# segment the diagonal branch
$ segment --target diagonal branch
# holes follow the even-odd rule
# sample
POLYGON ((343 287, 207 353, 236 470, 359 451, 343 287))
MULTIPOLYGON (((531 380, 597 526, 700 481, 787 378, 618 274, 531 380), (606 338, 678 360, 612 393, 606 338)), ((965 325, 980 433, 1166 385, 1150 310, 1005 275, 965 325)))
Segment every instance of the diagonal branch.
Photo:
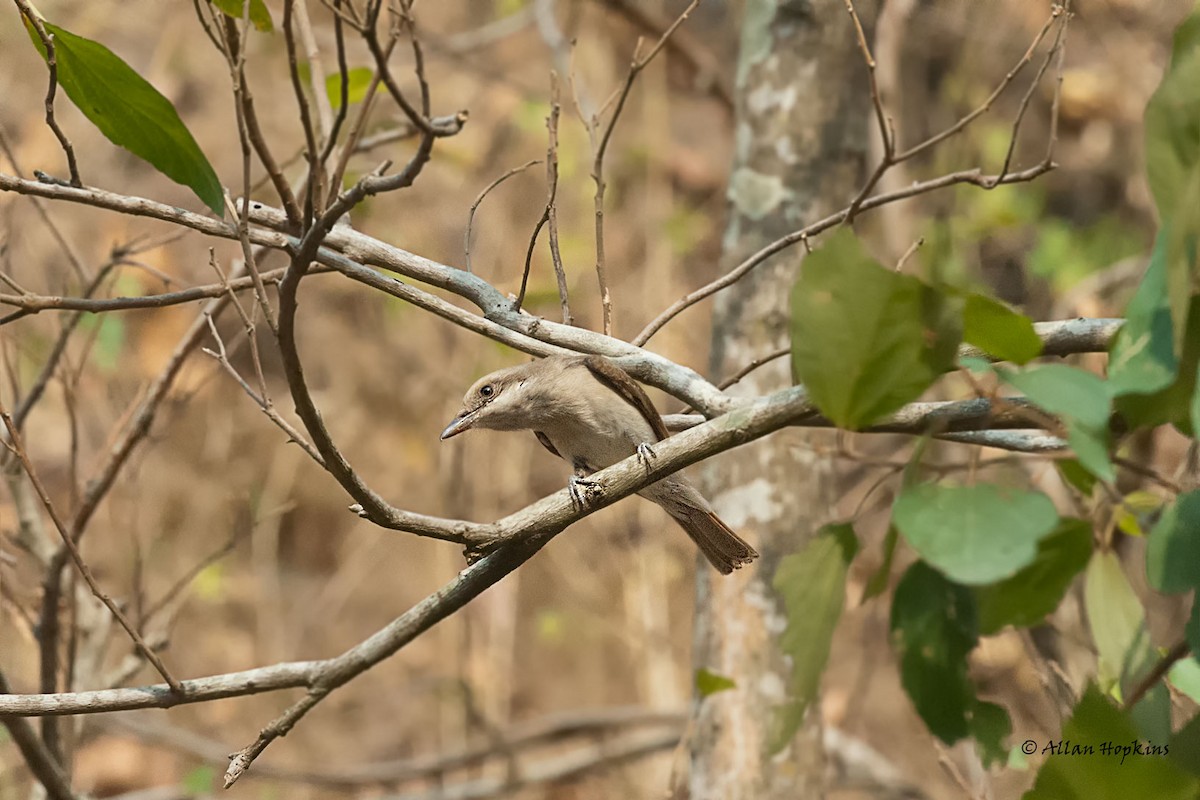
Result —
MULTIPOLYGON (((732 285, 771 257, 845 221, 852 208, 848 207, 777 239, 750 256, 728 272, 702 287, 689 293, 666 309, 651 321, 631 342, 636 345, 643 345, 666 324, 683 311, 703 300, 732 285)), ((1022 171, 1003 175, 984 175, 979 168, 951 173, 927 181, 919 182, 898 190, 871 196, 861 202, 856 210, 864 211, 958 184, 967 184, 989 189, 1001 184, 1028 182, 1053 169, 1053 163, 1043 163, 1022 171)))
POLYGON ((151 663, 167 683, 173 692, 179 693, 183 690, 154 650, 147 645, 137 630, 128 620, 113 600, 99 586, 82 556, 74 538, 56 511, 46 490, 29 459, 18 430, 12 418, 4 408, 0 405, 0 416, 8 432, 8 440, 5 444, 18 458, 52 522, 59 533, 70 558, 96 598, 103 603, 126 632, 144 658, 151 663))

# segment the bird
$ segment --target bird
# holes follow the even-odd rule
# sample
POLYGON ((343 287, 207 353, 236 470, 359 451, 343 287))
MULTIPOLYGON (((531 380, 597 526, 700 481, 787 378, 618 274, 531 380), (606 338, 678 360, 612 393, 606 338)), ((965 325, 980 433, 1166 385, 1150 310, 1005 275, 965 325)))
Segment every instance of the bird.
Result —
MULTIPOLYGON (((652 445, 670 436, 664 422, 641 386, 619 366, 599 355, 557 355, 496 371, 477 380, 465 394, 461 410, 440 434, 443 441, 472 429, 507 431, 532 430, 540 443, 554 455, 567 461, 575 471, 568 482, 573 500, 581 506, 590 483, 586 476, 638 453, 645 460, 655 457, 652 445)), ((757 552, 716 515, 706 498, 678 472, 642 489, 638 494, 662 507, 686 532, 714 568, 725 575, 759 557, 757 552)))

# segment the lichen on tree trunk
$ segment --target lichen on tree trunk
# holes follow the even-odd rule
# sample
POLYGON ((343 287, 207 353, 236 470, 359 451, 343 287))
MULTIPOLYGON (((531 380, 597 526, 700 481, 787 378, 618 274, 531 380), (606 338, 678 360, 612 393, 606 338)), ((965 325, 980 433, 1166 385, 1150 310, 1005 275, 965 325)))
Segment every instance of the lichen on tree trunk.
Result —
MULTIPOLYGON (((691 767, 688 783, 690 800, 792 800, 823 795, 824 758, 816 708, 784 751, 772 757, 768 749, 776 708, 785 703, 790 666, 777 645, 786 620, 771 581, 780 559, 810 539, 835 501, 831 464, 812 453, 807 432, 791 429, 724 456, 704 474, 718 513, 757 546, 763 558, 728 579, 702 571, 698 586, 695 665, 734 678, 738 688, 703 699, 689 743, 691 767)), ((729 220, 722 248, 726 269, 767 243, 850 202, 864 177, 871 117, 867 73, 844 0, 746 0, 737 77, 737 111, 734 160, 729 189, 729 220)), ((788 297, 805 250, 799 246, 778 255, 719 296, 714 313, 712 375, 723 376, 787 343, 788 297)), ((747 376, 739 391, 762 395, 790 382, 787 360, 780 360, 747 376)), ((861 0, 855 6, 869 28, 875 13, 875 0, 861 0)))

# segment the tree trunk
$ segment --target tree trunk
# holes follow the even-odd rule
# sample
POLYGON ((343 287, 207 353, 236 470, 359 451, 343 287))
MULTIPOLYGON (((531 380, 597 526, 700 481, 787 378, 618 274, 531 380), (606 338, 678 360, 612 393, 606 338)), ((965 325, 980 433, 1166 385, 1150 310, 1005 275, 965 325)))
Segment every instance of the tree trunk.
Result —
MULTIPOLYGON (((771 584, 779 559, 801 547, 826 520, 835 498, 831 464, 813 454, 807 433, 793 428, 721 457, 705 475, 717 512, 763 554, 754 566, 725 579, 701 569, 698 585, 695 664, 736 680, 737 687, 702 700, 690 744, 690 800, 789 800, 822 796, 824 768, 818 709, 812 707, 800 731, 778 757, 767 752, 776 707, 785 703, 790 668, 777 643, 786 622, 782 605, 771 584)), ((727 269, 767 243, 847 204, 861 185, 872 128, 867 72, 844 0, 746 0, 738 68, 735 152, 729 191, 730 215, 724 241, 724 261, 727 269)), ((773 258, 720 295, 714 312, 712 375, 728 376, 749 362, 785 345, 788 339, 788 297, 805 250, 800 245, 773 258)), ((738 391, 761 395, 790 383, 789 361, 782 359, 750 374, 738 391)), ((874 18, 874 0, 860 0, 857 10, 867 24, 874 18)))

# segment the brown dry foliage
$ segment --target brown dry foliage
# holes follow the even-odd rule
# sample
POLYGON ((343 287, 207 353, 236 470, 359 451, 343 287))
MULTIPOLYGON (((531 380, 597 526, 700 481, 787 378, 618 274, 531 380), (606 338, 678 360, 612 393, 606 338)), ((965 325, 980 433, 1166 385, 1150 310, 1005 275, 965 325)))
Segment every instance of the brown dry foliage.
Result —
MULTIPOLYGON (((353 516, 339 487, 267 421, 212 360, 196 354, 153 429, 94 520, 83 549, 104 586, 135 609, 137 587, 151 601, 234 531, 242 536, 233 554, 199 575, 177 615, 165 659, 177 675, 190 677, 335 654, 361 640, 463 568, 457 547, 379 530, 353 516)), ((318 770, 456 749, 512 722, 553 712, 630 704, 681 710, 691 696, 692 548, 658 509, 633 499, 589 518, 457 616, 331 697, 262 762, 318 770)), ((474 377, 523 357, 336 276, 308 277, 301 289, 301 348, 310 382, 335 438, 367 481, 397 506, 447 516, 488 520, 562 487, 566 472, 529 437, 482 432, 441 444, 436 437, 474 377)), ((668 54, 640 77, 608 157, 607 245, 618 336, 630 337, 665 304, 716 275, 731 138, 728 110, 695 87, 687 66, 668 54)), ((464 133, 442 142, 414 189, 370 200, 353 215, 357 228, 439 261, 460 265, 467 208, 484 185, 509 168, 544 155, 550 55, 533 23, 493 43, 458 52, 455 37, 522 3, 461 1, 417 4, 436 113, 471 110, 464 133)), ((1084 2, 1071 35, 1057 171, 1045 179, 1049 213, 1082 222, 1113 213, 1149 238, 1151 212, 1139 164, 1139 115, 1169 53, 1169 31, 1188 3, 1084 2)), ((73 345, 68 363, 81 374, 73 409, 57 382, 28 422, 27 445, 62 508, 96 464, 114 424, 163 363, 197 306, 115 314, 73 345)), ((900 43, 892 98, 902 142, 916 140, 949 124, 1005 73, 1046 17, 1039 4, 945 2, 925 4, 890 34, 900 43)), ((240 157, 227 71, 184 3, 46 2, 40 8, 49 19, 112 48, 173 101, 227 185, 240 185, 240 157)), ((824 709, 830 721, 873 745, 934 796, 956 796, 887 659, 886 609, 879 603, 849 611, 835 646, 824 709)), ((567 92, 560 132, 559 220, 576 324, 597 328, 600 310, 594 272, 588 142, 567 92)), ((63 173, 61 151, 41 120, 45 69, 6 6, 0 55, 0 120, 24 169, 63 173)), ((88 718, 75 760, 78 788, 108 794, 182 780, 198 761, 88 718)), ((475 272, 515 293, 529 233, 546 199, 541 167, 512 178, 489 196, 478 213, 472 255, 475 272)), ((57 113, 76 146, 85 183, 196 208, 191 194, 112 146, 61 97, 57 113)), ((32 291, 63 294, 72 286, 66 260, 26 198, 0 195, 3 269, 32 291)), ((559 17, 578 40, 577 79, 593 99, 605 97, 622 77, 638 32, 596 3, 572 0, 559 17)), ((26 616, 36 615, 40 577, 28 558, 0 542, 14 562, 0 561, 0 665, 23 692, 36 687, 36 646, 26 616)), ((250 45, 251 80, 269 141, 281 159, 302 147, 280 38, 256 35, 250 45)), ((283 707, 286 697, 264 695, 144 714, 237 748, 283 707)), ((114 243, 167 232, 161 224, 61 203, 48 209, 86 265, 101 263, 114 243)), ((1018 652, 1003 642, 985 652, 995 694, 1015 707, 1015 731, 1038 740, 1055 727, 1018 652)), ((674 757, 667 753, 580 782, 528 790, 523 798, 661 797, 674 757)), ((237 245, 191 235, 138 257, 179 286, 212 282, 207 247, 227 266, 237 257, 237 245)), ((26 386, 41 364, 61 318, 49 311, 2 328, 0 342, 13 381, 26 386)), ((1054 298, 1022 272, 1020 253, 1036 230, 990 236, 970 269, 1002 286, 1016 274, 1032 308, 1047 308, 1054 298)), ((881 251, 912 243, 926 214, 955 215, 950 196, 936 196, 863 219, 881 251)), ((706 373, 708 307, 702 303, 653 339, 655 350, 706 373)), ((738 10, 708 2, 686 28, 732 74, 738 10)), ((544 233, 530 285, 530 310, 556 318, 557 297, 544 233)), ((11 743, 0 743, 0 799, 21 795, 19 756, 11 743)), ((116 287, 121 293, 161 291, 160 277, 126 266, 116 287)), ((980 137, 958 138, 934 164, 974 165, 980 137)), ((402 163, 409 145, 394 145, 351 162, 360 175, 386 156, 402 163)), ((266 358, 267 380, 281 412, 291 412, 279 365, 266 358)), ((311 2, 327 68, 332 64, 330 27, 323 6, 311 2)), ((276 797, 343 796, 333 790, 278 783, 276 797)), ((986 121, 1002 131, 1020 94, 1013 90, 986 121)), ((1026 138, 1044 140, 1046 108, 1031 111, 1026 138)), ((220 329, 230 345, 243 338, 234 315, 225 314, 220 329)), ((851 464, 845 510, 853 510, 862 492, 851 464)), ((114 633, 108 663, 129 653, 129 642, 114 633)), ((400 117, 387 101, 375 121, 382 129, 400 117)), ((15 519, 5 497, 0 526, 10 531, 15 519)), ((270 781, 246 782, 236 792, 263 792, 270 781)), ((881 513, 865 526, 870 536, 882 535, 881 513)), ((351 49, 350 66, 368 64, 366 52, 351 49)), ((242 347, 235 363, 248 375, 250 364, 242 347)), ((156 679, 143 668, 134 683, 156 679)))

